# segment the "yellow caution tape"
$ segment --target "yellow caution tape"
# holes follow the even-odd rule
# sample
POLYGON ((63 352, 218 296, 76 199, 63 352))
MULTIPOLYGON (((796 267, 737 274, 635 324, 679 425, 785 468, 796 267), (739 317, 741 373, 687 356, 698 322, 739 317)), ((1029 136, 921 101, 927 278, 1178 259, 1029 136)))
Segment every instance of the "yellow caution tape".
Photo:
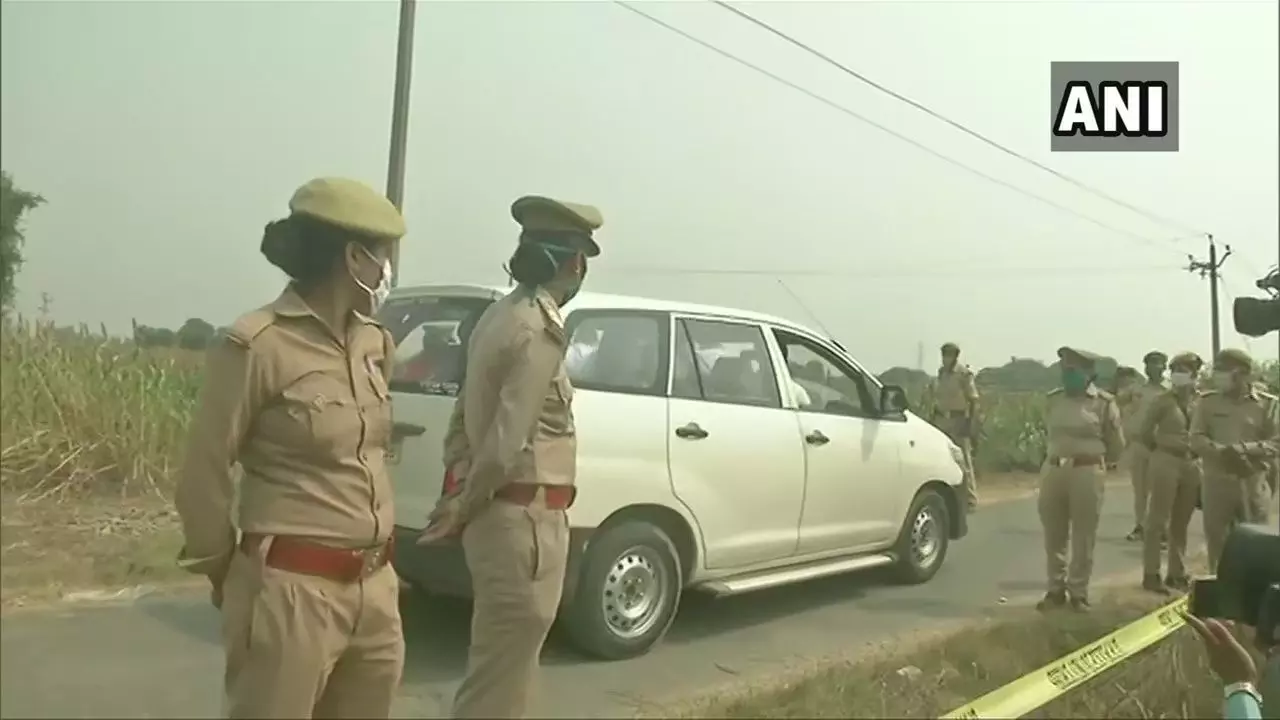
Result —
POLYGON ((981 718, 1020 718, 1099 675, 1178 630, 1185 622, 1180 613, 1187 601, 1184 596, 1086 646, 942 716, 942 719, 981 718))

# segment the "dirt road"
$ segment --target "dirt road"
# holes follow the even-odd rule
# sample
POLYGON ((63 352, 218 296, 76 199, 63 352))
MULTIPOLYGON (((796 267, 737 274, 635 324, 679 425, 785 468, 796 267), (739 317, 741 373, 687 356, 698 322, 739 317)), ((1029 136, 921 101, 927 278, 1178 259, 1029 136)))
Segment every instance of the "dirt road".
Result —
MULTIPOLYGON (((796 662, 850 652, 913 631, 982 615, 999 606, 1000 598, 1025 599, 1042 590, 1043 555, 1034 499, 1022 499, 983 508, 973 517, 971 535, 953 547, 946 565, 931 584, 896 588, 873 576, 839 578, 717 601, 696 597, 687 602, 666 641, 646 657, 617 663, 582 662, 557 644, 547 649, 543 697, 538 715, 553 717, 627 717, 649 704, 691 694, 716 684, 769 676, 796 662)), ((0 717, 212 717, 221 709, 218 617, 202 596, 145 597, 131 604, 65 607, 55 611, 24 611, 5 617, 0 645, 0 717)), ((423 603, 406 602, 405 621, 409 650, 401 697, 394 712, 400 717, 441 717, 463 670, 468 619, 465 606, 425 607, 423 603)), ((1098 550, 1098 576, 1132 570, 1137 581, 1138 547, 1121 539, 1130 527, 1131 500, 1127 487, 1110 486, 1098 550)), ((1192 521, 1198 542, 1199 515, 1192 521)))

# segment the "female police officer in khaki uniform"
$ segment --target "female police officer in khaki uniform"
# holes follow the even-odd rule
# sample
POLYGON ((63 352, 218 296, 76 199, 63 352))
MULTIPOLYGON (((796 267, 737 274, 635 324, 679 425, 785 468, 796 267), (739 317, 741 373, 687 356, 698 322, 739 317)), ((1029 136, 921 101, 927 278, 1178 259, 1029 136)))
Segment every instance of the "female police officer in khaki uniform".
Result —
POLYGON ((568 340, 560 308, 575 296, 585 275, 587 259, 600 253, 592 232, 603 224, 598 209, 530 195, 514 202, 511 213, 522 228, 519 245, 508 266, 519 286, 484 312, 470 337, 464 388, 457 400, 445 443, 446 463, 460 485, 440 502, 422 539, 423 543, 461 531, 464 552, 473 583, 474 606, 467 674, 455 696, 453 718, 519 718, 528 715, 542 646, 557 613, 565 576, 569 544, 566 512, 575 498, 576 434, 571 408, 573 391, 564 367, 568 340))
POLYGON ((205 384, 175 497, 186 540, 181 560, 191 571, 209 576, 214 604, 222 610, 226 659, 225 687, 231 718, 387 718, 400 678, 404 655, 396 576, 388 565, 393 518, 391 490, 383 460, 391 423, 387 384, 393 347, 388 333, 371 318, 389 289, 389 248, 406 230, 395 206, 369 187, 351 180, 325 177, 305 184, 291 198, 289 218, 268 224, 260 250, 293 280, 276 301, 239 318, 208 355, 205 384), (237 536, 232 524, 232 465, 242 466, 237 536))
POLYGON ((1094 386, 1096 355, 1065 346, 1058 350, 1063 386, 1048 393, 1046 409, 1047 455, 1038 501, 1047 558, 1048 591, 1037 607, 1042 610, 1063 606, 1069 601, 1073 609, 1086 612, 1090 607, 1088 591, 1107 469, 1115 466, 1125 446, 1118 408, 1112 396, 1094 386))

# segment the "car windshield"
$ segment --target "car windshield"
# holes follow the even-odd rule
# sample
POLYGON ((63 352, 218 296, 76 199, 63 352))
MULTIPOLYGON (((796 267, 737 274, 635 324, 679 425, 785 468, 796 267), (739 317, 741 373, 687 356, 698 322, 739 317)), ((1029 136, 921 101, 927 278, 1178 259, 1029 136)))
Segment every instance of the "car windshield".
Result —
POLYGON ((396 345, 394 367, 389 387, 394 391, 453 395, 461 385, 465 368, 465 347, 476 321, 492 301, 486 298, 447 296, 431 296, 391 300, 379 313, 379 321, 389 330, 396 345))

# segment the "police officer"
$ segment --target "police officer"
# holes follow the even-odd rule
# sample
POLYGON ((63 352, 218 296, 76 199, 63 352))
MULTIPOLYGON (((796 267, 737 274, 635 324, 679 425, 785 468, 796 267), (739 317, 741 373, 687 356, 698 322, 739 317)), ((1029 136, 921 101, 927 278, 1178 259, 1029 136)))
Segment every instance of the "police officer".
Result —
POLYGON ((1185 591, 1189 588, 1186 560, 1187 532, 1200 492, 1202 476, 1201 466, 1190 446, 1190 422, 1198 396, 1196 381, 1204 362, 1195 353, 1185 352, 1174 356, 1169 364, 1171 389, 1156 398, 1145 412, 1138 434, 1130 439, 1131 444, 1141 444, 1150 450, 1147 468, 1149 502, 1144 527, 1148 530, 1143 540, 1143 588, 1149 591, 1167 595, 1170 589, 1185 591), (1161 579, 1161 538, 1168 538, 1168 571, 1165 580, 1161 579))
POLYGON ((468 670, 454 700, 454 718, 525 717, 529 712, 541 648, 556 615, 562 591, 568 555, 567 511, 575 496, 576 443, 571 404, 573 391, 564 367, 568 343, 561 308, 576 295, 586 273, 588 258, 600 254, 593 233, 603 222, 598 209, 531 195, 515 201, 510 212, 522 228, 519 244, 508 266, 518 287, 485 311, 471 336, 465 386, 458 398, 445 442, 447 471, 459 488, 441 499, 421 540, 426 542, 461 531, 463 548, 473 582, 474 606, 468 670))
POLYGON ((1047 456, 1038 501, 1047 558, 1048 591, 1037 607, 1043 611, 1070 603, 1073 609, 1083 612, 1089 610, 1088 587, 1093 567, 1093 556, 1104 493, 1107 469, 1117 463, 1125 447, 1118 408, 1113 397, 1094 385, 1097 355, 1077 348, 1063 347, 1058 350, 1063 386, 1048 393, 1045 415, 1047 438, 1047 456))
POLYGON ((1124 432, 1131 441, 1125 453, 1134 495, 1134 528, 1125 539, 1138 542, 1143 536, 1143 524, 1147 511, 1149 492, 1146 471, 1151 450, 1139 440, 1143 414, 1155 399, 1167 390, 1164 378, 1168 359, 1165 353, 1158 351, 1150 351, 1143 358, 1145 382, 1128 386, 1127 391, 1116 397, 1121 409, 1124 432))
POLYGON ((1236 522, 1267 523, 1271 495, 1267 477, 1280 452, 1280 430, 1277 426, 1277 401, 1275 397, 1257 390, 1252 385, 1253 363, 1249 355, 1240 349, 1223 349, 1216 356, 1214 362, 1213 389, 1203 393, 1192 417, 1191 444, 1204 461, 1203 520, 1211 572, 1216 572, 1217 562, 1227 535, 1236 522))
POLYGON ((387 718, 400 680, 404 656, 396 573, 388 566, 393 518, 392 492, 384 461, 391 419, 387 379, 394 350, 390 335, 372 318, 389 291, 391 247, 406 231, 399 211, 376 191, 354 180, 321 177, 300 187, 289 202, 290 216, 267 225, 261 245, 262 254, 292 280, 276 301, 240 317, 208 354, 204 386, 175 497, 186 540, 179 562, 211 580, 213 603, 221 609, 226 656, 225 689, 231 718, 387 718), (238 508, 233 508, 232 465, 242 467, 238 508), (230 518, 233 510, 238 513, 239 539, 230 518))
POLYGON ((973 372, 969 367, 958 362, 960 348, 953 341, 941 345, 941 364, 931 389, 933 422, 946 433, 962 451, 965 460, 964 481, 968 510, 974 510, 977 505, 976 476, 973 458, 973 439, 977 429, 979 397, 973 372))

